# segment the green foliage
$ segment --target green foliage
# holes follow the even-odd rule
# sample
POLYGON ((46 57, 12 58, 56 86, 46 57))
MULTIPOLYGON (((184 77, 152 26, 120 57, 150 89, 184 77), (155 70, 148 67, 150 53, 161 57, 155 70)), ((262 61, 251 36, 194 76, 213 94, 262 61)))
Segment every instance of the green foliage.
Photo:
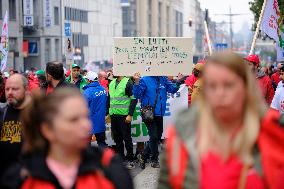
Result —
MULTIPOLYGON (((256 29, 257 23, 258 22, 262 7, 264 0, 253 0, 249 2, 250 9, 254 15, 254 19, 255 21, 252 28, 254 30, 256 29)), ((279 8, 282 15, 284 14, 284 0, 277 0, 278 2, 279 8)))

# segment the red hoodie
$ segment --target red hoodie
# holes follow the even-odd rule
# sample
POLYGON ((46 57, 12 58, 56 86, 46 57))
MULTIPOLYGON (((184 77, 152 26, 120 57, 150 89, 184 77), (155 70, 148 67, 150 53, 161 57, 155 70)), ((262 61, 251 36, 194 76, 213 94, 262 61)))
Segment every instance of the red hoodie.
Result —
POLYGON ((191 95, 193 88, 194 83, 198 80, 198 78, 194 76, 194 74, 192 74, 192 75, 188 76, 185 81, 185 83, 188 87, 189 88, 188 99, 188 105, 192 104, 191 103, 191 95))
POLYGON ((270 80, 269 76, 265 75, 261 75, 257 77, 257 80, 262 93, 267 103, 268 104, 270 105, 273 99, 274 95, 274 90, 271 79, 270 80))
POLYGON ((107 92, 109 91, 108 86, 109 82, 108 84, 108 80, 104 79, 103 79, 99 81, 100 85, 104 87, 107 92))
POLYGON ((29 91, 36 90, 34 89, 39 89, 40 88, 38 79, 35 75, 31 74, 28 76, 28 87, 29 91))
POLYGON ((274 72, 276 73, 272 74, 271 79, 277 86, 280 81, 281 81, 279 72, 274 72))

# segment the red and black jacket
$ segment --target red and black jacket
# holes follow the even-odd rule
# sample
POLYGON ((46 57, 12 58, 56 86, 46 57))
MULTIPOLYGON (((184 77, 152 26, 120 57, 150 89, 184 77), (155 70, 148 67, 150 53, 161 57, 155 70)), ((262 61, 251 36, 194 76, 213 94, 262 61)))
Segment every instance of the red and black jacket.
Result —
MULTIPOLYGON (((91 147, 82 153, 82 161, 79 167, 78 174, 73 189, 90 189, 94 188, 113 189, 133 189, 133 185, 131 176, 123 165, 121 160, 118 156, 114 156, 112 151, 110 149, 102 150, 95 147, 91 147)), ((1 182, 0 188, 11 189, 21 188, 22 189, 62 189, 57 179, 47 166, 46 161, 46 155, 43 153, 35 153, 33 154, 27 154, 23 156, 21 165, 16 165, 8 171, 4 177, 1 182)))

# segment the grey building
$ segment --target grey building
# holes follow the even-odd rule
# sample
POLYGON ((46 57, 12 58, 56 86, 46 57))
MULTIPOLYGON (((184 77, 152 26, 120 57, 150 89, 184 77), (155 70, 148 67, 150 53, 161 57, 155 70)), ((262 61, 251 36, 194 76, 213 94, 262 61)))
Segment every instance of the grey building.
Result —
POLYGON ((62 25, 60 17, 61 17, 61 1, 57 0, 33 0, 34 24, 33 26, 23 26, 23 40, 28 42, 29 50, 28 56, 24 58, 24 66, 25 70, 29 70, 33 67, 40 69, 40 68, 44 68, 46 63, 50 61, 62 61, 62 50, 61 43, 62 45, 61 25, 62 25), (51 14, 49 18, 46 17, 47 14, 51 14), (46 13, 48 9, 49 13, 46 13))
POLYGON ((179 37, 183 36, 183 0, 177 0, 173 1, 171 0, 121 0, 122 11, 123 27, 123 37, 134 36, 141 36, 145 37, 149 36, 156 37, 160 36, 179 37))
POLYGON ((20 23, 22 22, 22 12, 19 10, 22 10, 22 5, 21 1, 17 0, 0 0, 0 27, 0 35, 2 31, 3 20, 6 11, 8 11, 9 19, 9 24, 8 22, 9 30, 9 51, 7 66, 6 70, 8 70, 12 68, 16 69, 20 71, 23 71, 23 55, 22 51, 23 37, 23 29, 20 23))
POLYGON ((61 33, 61 5, 59 0, 32 0, 28 1, 24 0, 0 0, 0 24, 2 27, 2 20, 4 17, 6 10, 9 12, 9 52, 7 70, 12 68, 20 71, 29 70, 32 68, 42 69, 48 61, 62 61, 62 53, 61 42, 62 38, 61 33), (29 3, 28 7, 31 14, 29 16, 32 22, 26 23, 25 7, 24 6, 27 1, 29 3), (50 18, 45 17, 48 13, 50 18))

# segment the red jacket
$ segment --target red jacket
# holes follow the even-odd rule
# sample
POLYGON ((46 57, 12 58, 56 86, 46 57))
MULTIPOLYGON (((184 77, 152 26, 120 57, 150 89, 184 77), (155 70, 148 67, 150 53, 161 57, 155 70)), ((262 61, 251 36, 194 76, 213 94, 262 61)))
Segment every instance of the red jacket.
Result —
MULTIPOLYGON (((71 188, 78 189, 124 189, 126 188, 133 189, 132 178, 122 164, 122 162, 119 157, 115 156, 111 149, 107 149, 103 151, 95 147, 91 147, 82 153, 82 161, 79 167, 77 177, 73 187, 71 188)), ((17 165, 15 168, 8 171, 3 180, 8 182, 1 182, 0 188, 11 189, 55 189, 62 188, 55 175, 51 172, 46 163, 46 156, 42 153, 35 153, 31 154, 27 154, 23 156, 22 166, 17 165), (25 171, 25 175, 21 174, 25 171)))
POLYGON ((279 72, 274 72, 276 73, 272 74, 271 78, 272 82, 274 82, 277 86, 280 81, 281 81, 279 72))
POLYGON ((188 99, 188 103, 190 106, 191 102, 191 95, 193 88, 194 83, 199 79, 196 77, 192 74, 193 75, 188 76, 185 81, 185 83, 188 87, 189 88, 188 99))
POLYGON ((103 78, 100 82, 99 80, 100 85, 104 87, 107 92, 109 91, 108 87, 109 83, 108 80, 104 79, 103 78))
POLYGON ((35 89, 40 89, 39 82, 37 77, 35 77, 35 75, 30 74, 28 77, 28 87, 29 91, 31 91, 35 89))
POLYGON ((270 105, 273 99, 275 91, 274 90, 271 79, 266 75, 258 78, 257 77, 258 84, 263 95, 267 103, 268 104, 270 105))
MULTIPOLYGON (((252 168, 248 173, 246 181, 246 185, 245 189, 249 189, 253 188, 258 189, 262 189, 265 185, 269 189, 280 189, 278 187, 281 177, 283 180, 284 160, 284 129, 279 126, 279 120, 280 114, 276 111, 270 109, 262 121, 259 137, 257 143, 261 156, 261 166, 264 173, 264 177, 263 181, 252 168)), ((168 139, 166 140, 165 159, 161 160, 166 164, 161 167, 165 166, 161 172, 160 179, 166 188, 175 189, 180 189, 187 188, 191 185, 193 189, 196 185, 196 176, 194 172, 188 173, 191 170, 196 170, 194 163, 199 156, 193 155, 197 153, 195 143, 191 144, 189 141, 185 144, 180 135, 175 127, 168 127, 168 139), (190 149, 196 152, 190 154, 189 149, 190 149), (165 186, 165 178, 169 179, 168 180, 165 186), (187 182, 192 181, 190 185, 187 182)), ((206 185, 211 183, 211 186, 216 180, 218 183, 217 188, 233 188, 231 186, 235 186, 239 179, 238 171, 242 165, 241 166, 235 158, 231 159, 231 165, 225 170, 223 165, 218 165, 218 158, 209 155, 209 158, 201 160, 201 169, 202 173, 197 177, 201 176, 201 182, 197 180, 202 188, 215 188, 206 185), (212 163, 212 165, 208 166, 208 161, 212 163), (221 171, 223 174, 219 175, 221 171)), ((189 132, 183 129, 184 134, 189 132)))

